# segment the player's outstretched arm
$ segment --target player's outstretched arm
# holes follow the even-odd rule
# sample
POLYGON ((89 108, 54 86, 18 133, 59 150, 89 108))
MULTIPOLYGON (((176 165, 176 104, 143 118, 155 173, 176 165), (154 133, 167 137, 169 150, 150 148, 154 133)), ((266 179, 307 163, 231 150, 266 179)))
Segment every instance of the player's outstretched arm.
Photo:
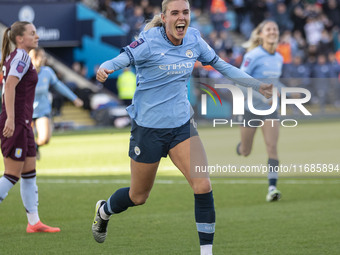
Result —
POLYGON ((122 53, 116 57, 101 64, 98 70, 96 75, 96 79, 100 82, 105 82, 109 75, 113 73, 114 71, 119 70, 126 67, 130 65, 130 59, 126 52, 124 52, 122 53))
POLYGON ((268 98, 272 97, 273 85, 274 84, 268 84, 262 83, 258 80, 254 78, 238 68, 235 67, 226 62, 220 58, 219 58, 217 62, 213 65, 212 66, 218 71, 228 78, 240 85, 243 86, 247 87, 251 87, 260 93, 267 98, 268 98))

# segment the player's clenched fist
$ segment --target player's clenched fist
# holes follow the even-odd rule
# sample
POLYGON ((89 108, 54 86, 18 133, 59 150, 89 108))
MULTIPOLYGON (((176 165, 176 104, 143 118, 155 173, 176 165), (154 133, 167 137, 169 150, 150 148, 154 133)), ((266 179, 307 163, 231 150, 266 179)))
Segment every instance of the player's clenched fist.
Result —
POLYGON ((114 71, 115 70, 110 70, 103 68, 99 68, 96 75, 96 79, 100 82, 105 82, 108 77, 108 75, 113 73, 114 71))
MULTIPOLYGON (((273 95, 273 84, 261 84, 259 90, 260 93, 267 98, 267 99, 272 97, 273 95)), ((280 94, 281 93, 277 92, 277 96, 280 96, 280 94)))

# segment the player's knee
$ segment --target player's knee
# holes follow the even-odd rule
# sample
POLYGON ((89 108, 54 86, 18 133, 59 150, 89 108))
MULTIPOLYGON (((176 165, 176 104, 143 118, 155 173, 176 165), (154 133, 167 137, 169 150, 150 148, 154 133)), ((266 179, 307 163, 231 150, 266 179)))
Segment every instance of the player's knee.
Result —
POLYGON ((142 195, 134 195, 130 197, 130 198, 135 205, 138 206, 136 205, 141 205, 145 204, 147 199, 148 199, 149 195, 150 194, 144 194, 142 195))
POLYGON ((241 154, 246 157, 250 155, 251 153, 251 148, 243 148, 245 149, 241 150, 241 154))
POLYGON ((267 144, 267 150, 269 154, 277 154, 277 148, 276 144, 267 144))
POLYGON ((193 190, 195 194, 202 194, 209 193, 211 190, 212 189, 210 179, 208 178, 206 178, 199 181, 194 182, 192 185, 193 190))
POLYGON ((49 138, 38 138, 37 140, 37 144, 40 146, 45 145, 49 143, 49 138))
POLYGON ((132 200, 133 202, 136 206, 145 204, 147 199, 148 198, 140 198, 132 200))
POLYGON ((18 181, 21 177, 22 170, 20 169, 9 169, 11 170, 6 169, 4 172, 4 175, 10 175, 15 177, 18 178, 18 181))
POLYGON ((241 144, 239 148, 239 150, 240 154, 246 157, 250 155, 252 150, 252 145, 248 146, 246 146, 242 144, 241 144))
POLYGON ((243 154, 245 158, 246 157, 249 156, 251 154, 250 150, 249 152, 247 152, 243 154))
POLYGON ((49 138, 45 138, 44 140, 43 138, 43 145, 45 145, 49 143, 50 139, 49 138))

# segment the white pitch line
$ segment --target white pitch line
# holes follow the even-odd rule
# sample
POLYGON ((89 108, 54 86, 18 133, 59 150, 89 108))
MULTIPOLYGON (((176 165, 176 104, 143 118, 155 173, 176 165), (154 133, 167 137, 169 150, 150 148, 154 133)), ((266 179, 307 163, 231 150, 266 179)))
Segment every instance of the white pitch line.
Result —
MULTIPOLYGON (((129 184, 131 180, 119 179, 104 180, 94 179, 59 179, 61 178, 55 179, 38 179, 38 183, 44 183, 67 184, 129 184)), ((340 184, 340 179, 332 180, 282 180, 281 178, 280 183, 283 184, 299 185, 308 184, 320 185, 323 184, 340 184)), ((268 180, 217 180, 211 179, 212 184, 266 184, 268 180)), ((174 184, 187 184, 187 181, 183 180, 184 181, 178 180, 156 180, 155 183, 158 184, 167 184, 165 185, 174 184)))
MULTIPOLYGON (((70 175, 74 174, 77 175, 92 174, 90 175, 96 174, 98 175, 107 174, 107 175, 120 173, 123 174, 129 174, 130 170, 129 166, 116 166, 112 167, 108 166, 110 167, 100 167, 92 168, 94 167, 89 168, 83 167, 85 168, 65 168, 43 169, 39 169, 38 172, 42 175, 70 175)), ((172 166, 167 167, 167 166, 163 167, 159 169, 159 171, 166 172, 172 171, 180 173, 178 169, 176 167, 172 166)))

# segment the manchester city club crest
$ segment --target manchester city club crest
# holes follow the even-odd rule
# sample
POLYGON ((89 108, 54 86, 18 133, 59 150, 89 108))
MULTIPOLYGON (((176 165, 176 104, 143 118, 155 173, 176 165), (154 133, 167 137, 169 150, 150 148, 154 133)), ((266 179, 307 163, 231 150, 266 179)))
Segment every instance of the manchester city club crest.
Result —
POLYGON ((139 147, 137 146, 135 146, 134 149, 134 151, 137 156, 140 155, 141 151, 139 147))
POLYGON ((186 56, 189 58, 192 58, 193 56, 193 52, 191 50, 187 50, 186 52, 186 56))

